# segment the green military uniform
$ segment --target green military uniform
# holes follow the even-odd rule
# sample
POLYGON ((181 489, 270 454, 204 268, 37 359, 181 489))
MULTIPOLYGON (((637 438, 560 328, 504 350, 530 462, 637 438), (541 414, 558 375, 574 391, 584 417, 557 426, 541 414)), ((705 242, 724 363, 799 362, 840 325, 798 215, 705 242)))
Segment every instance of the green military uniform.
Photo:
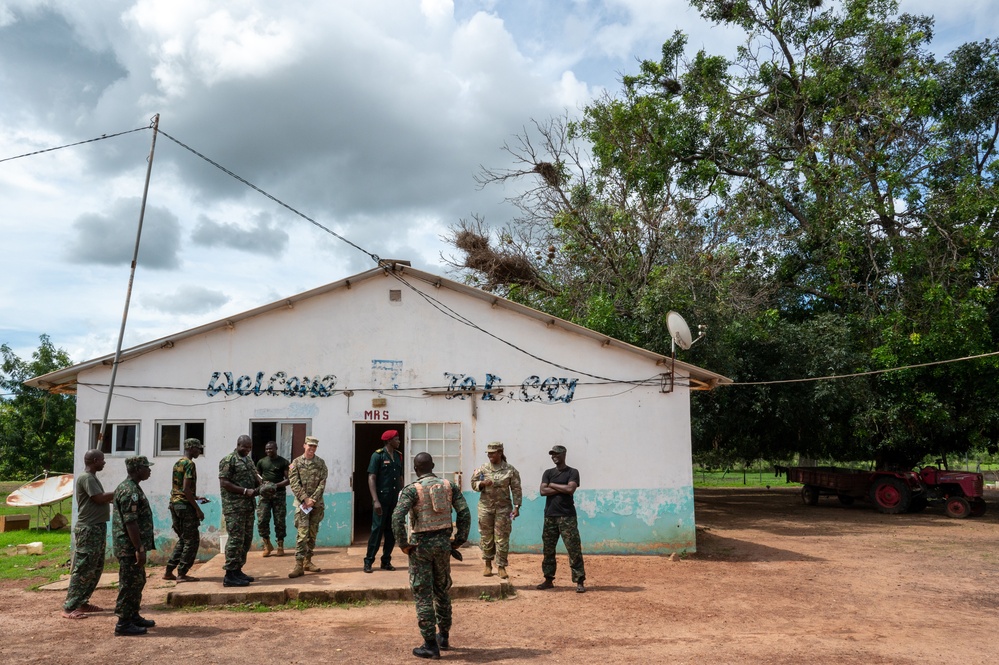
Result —
POLYGON ((295 524, 297 531, 296 554, 296 562, 302 562, 312 557, 320 524, 324 516, 324 502, 323 498, 328 472, 325 462, 316 455, 310 460, 303 455, 293 460, 289 468, 290 487, 294 496, 295 516, 295 524), (310 513, 304 513, 299 507, 307 498, 312 498, 315 502, 310 513))
MULTIPOLYGON (((280 541, 284 541, 287 535, 286 520, 286 495, 285 486, 276 488, 272 496, 261 495, 257 508, 257 530, 261 538, 269 539, 271 516, 273 515, 275 537, 280 541)), ((268 482, 276 484, 286 479, 290 463, 285 458, 278 456, 272 458, 265 456, 257 462, 257 470, 264 482, 268 482)))
POLYGON ((480 492, 478 507, 478 523, 480 534, 480 544, 483 559, 488 562, 496 558, 498 566, 505 568, 508 562, 509 542, 512 526, 512 510, 522 505, 522 486, 519 472, 505 460, 498 464, 486 463, 474 471, 471 482, 472 490, 480 492), (482 480, 492 480, 492 486, 482 486, 482 480))
POLYGON ((97 504, 90 498, 95 495, 103 494, 105 490, 95 474, 85 472, 76 479, 76 493, 78 512, 74 535, 75 545, 73 566, 64 608, 65 612, 72 612, 88 602, 99 581, 104 566, 107 532, 107 522, 110 516, 110 504, 97 504))
POLYGON ((398 501, 399 481, 403 474, 402 456, 398 449, 394 454, 385 448, 379 448, 371 456, 367 471, 368 475, 375 475, 375 483, 378 500, 382 507, 382 515, 372 512, 372 526, 364 563, 369 568, 373 565, 379 546, 384 538, 381 562, 382 567, 390 565, 392 551, 395 545, 395 539, 391 523, 392 515, 398 501))
POLYGON ((135 522, 139 530, 141 547, 147 552, 155 550, 153 532, 153 517, 149 502, 139 484, 130 478, 127 478, 116 487, 113 500, 114 511, 112 523, 112 541, 114 553, 119 562, 119 591, 116 604, 115 613, 121 621, 127 622, 138 614, 146 579, 145 570, 136 563, 136 549, 127 534, 126 525, 135 522))
MULTIPOLYGON (((252 542, 254 522, 255 501, 253 497, 221 490, 221 501, 228 537, 223 568, 227 571, 240 571, 245 563, 247 554, 252 542)), ((249 456, 243 457, 235 450, 221 459, 219 466, 219 478, 227 480, 235 485, 248 489, 254 489, 258 484, 255 468, 249 456)))
POLYGON ((428 472, 403 489, 391 518, 392 531, 401 548, 412 544, 417 548, 410 554, 409 565, 410 582, 415 600, 419 629, 426 643, 436 643, 435 626, 446 636, 452 626, 452 611, 449 590, 451 586, 450 565, 450 554, 452 547, 451 510, 456 513, 456 531, 454 535, 454 546, 458 547, 467 540, 470 528, 471 518, 467 503, 460 490, 454 483, 440 478, 428 472), (427 520, 427 515, 435 513, 439 524, 447 523, 447 527, 425 531, 420 523, 427 520), (406 535, 406 516, 409 515, 413 532, 410 543, 406 535), (449 505, 440 505, 437 501, 441 496, 450 497, 449 505))
POLYGON ((174 464, 172 472, 172 486, 169 503, 173 529, 178 539, 167 565, 169 570, 175 569, 182 575, 186 575, 195 562, 200 545, 200 522, 197 509, 188 502, 184 492, 185 480, 189 479, 193 494, 197 497, 197 470, 195 462, 187 457, 182 457, 174 464))

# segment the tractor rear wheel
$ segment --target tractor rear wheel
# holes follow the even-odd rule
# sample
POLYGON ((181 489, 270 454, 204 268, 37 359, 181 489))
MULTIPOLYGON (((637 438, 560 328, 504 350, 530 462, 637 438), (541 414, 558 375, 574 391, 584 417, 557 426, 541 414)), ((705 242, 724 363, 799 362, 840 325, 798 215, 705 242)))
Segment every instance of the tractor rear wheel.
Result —
POLYGON ((891 514, 897 514, 907 512, 911 501, 911 492, 908 486, 902 480, 892 477, 886 477, 878 480, 871 489, 871 497, 872 501, 882 513, 891 514))
POLYGON ((967 518, 971 513, 971 506, 967 499, 963 497, 955 496, 947 499, 946 506, 946 512, 949 517, 960 519, 967 518))
POLYGON ((971 509, 971 516, 978 517, 982 516, 986 513, 987 507, 986 501, 982 497, 977 497, 972 499, 970 503, 971 509))
POLYGON ((819 498, 819 491, 817 487, 810 485, 803 485, 801 492, 802 501, 807 505, 814 506, 818 504, 819 498))

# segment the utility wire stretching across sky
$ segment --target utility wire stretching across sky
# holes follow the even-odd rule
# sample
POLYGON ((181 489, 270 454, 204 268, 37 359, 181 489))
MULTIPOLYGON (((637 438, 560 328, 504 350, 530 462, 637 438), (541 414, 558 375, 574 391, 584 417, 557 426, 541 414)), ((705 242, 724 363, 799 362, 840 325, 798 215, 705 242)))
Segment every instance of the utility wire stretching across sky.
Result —
MULTIPOLYGON (((483 328, 430 295, 418 289, 393 270, 386 270, 391 276, 421 297, 437 311, 456 321, 481 332, 525 355, 560 369, 597 379, 602 382, 638 385, 648 384, 649 380, 618 380, 596 375, 563 365, 534 354, 483 328)), ((378 255, 365 249, 252 183, 161 129, 155 130, 176 144, 217 168, 234 179, 257 192, 322 230, 363 253, 373 260, 377 266, 382 264, 378 255)), ((999 351, 972 356, 842 375, 753 382, 734 382, 718 386, 753 386, 797 383, 843 379, 959 362, 999 355, 999 351)), ((150 125, 67 144, 0 159, 0 163, 121 136, 154 128, 151 121, 150 125)))

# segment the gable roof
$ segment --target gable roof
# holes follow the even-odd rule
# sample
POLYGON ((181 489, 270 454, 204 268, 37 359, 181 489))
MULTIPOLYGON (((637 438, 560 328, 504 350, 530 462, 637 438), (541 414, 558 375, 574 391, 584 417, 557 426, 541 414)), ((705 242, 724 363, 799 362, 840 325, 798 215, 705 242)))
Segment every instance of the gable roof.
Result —
MULTIPOLYGON (((172 346, 178 341, 222 328, 230 328, 238 322, 276 310, 292 307, 296 303, 341 289, 348 289, 353 285, 392 272, 421 281, 439 288, 445 288, 489 303, 494 307, 505 309, 543 322, 550 327, 557 327, 599 341, 602 345, 618 348, 654 361, 660 365, 670 364, 675 369, 689 374, 690 390, 710 390, 718 385, 732 383, 731 379, 721 375, 624 342, 584 327, 470 286, 411 267, 404 261, 382 260, 378 267, 241 313, 132 347, 121 352, 120 361, 172 346)), ((113 365, 115 354, 110 354, 26 380, 23 384, 55 393, 75 393, 77 376, 85 370, 102 365, 113 365)))

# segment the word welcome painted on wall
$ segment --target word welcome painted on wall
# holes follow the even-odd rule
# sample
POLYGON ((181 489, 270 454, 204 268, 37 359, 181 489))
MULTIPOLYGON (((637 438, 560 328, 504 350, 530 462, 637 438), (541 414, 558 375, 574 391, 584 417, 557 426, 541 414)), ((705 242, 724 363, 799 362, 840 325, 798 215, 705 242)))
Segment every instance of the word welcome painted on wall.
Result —
POLYGON ((485 401, 500 401, 505 399, 525 402, 560 403, 571 403, 578 378, 550 377, 543 379, 536 375, 529 376, 521 382, 520 388, 507 390, 499 387, 502 382, 501 377, 489 373, 485 374, 485 381, 479 386, 475 377, 457 373, 445 372, 444 376, 448 380, 447 399, 457 398, 462 399, 471 396, 477 390, 481 390, 481 399, 485 401))
POLYGON ((265 371, 257 372, 255 376, 245 375, 237 377, 231 372, 217 372, 212 373, 206 392, 209 398, 218 394, 246 396, 268 396, 309 397, 313 398, 334 396, 337 377, 330 373, 322 377, 290 376, 281 371, 273 373, 265 383, 265 371))

